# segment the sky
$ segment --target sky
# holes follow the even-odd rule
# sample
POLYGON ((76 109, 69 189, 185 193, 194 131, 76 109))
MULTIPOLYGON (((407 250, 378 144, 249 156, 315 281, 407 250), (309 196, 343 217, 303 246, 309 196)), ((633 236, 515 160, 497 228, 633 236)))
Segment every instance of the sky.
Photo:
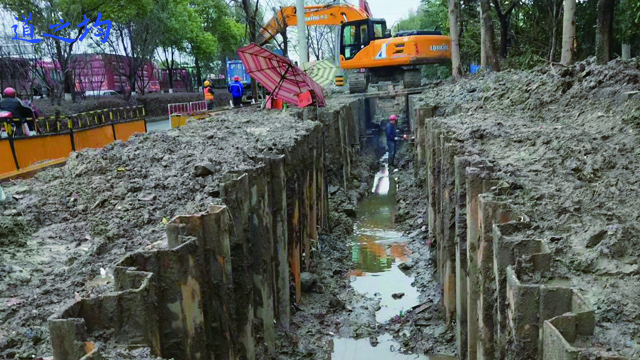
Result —
MULTIPOLYGON (((387 27, 391 28, 394 23, 400 19, 408 16, 410 12, 415 12, 420 3, 420 0, 368 0, 368 1, 373 17, 378 18, 384 18, 387 23, 387 27)), ((357 6, 359 1, 352 0, 349 2, 357 6)))

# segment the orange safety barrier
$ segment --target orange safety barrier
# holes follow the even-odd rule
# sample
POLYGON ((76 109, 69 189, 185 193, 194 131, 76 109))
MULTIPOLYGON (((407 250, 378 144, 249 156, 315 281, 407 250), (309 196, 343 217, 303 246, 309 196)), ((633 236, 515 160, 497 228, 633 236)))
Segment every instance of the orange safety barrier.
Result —
POLYGON ((76 152, 87 148, 100 148, 105 146, 114 141, 115 141, 112 127, 108 125, 88 129, 74 130, 74 138, 76 152))
POLYGON ((126 141, 135 133, 146 133, 146 124, 145 120, 138 120, 134 121, 122 123, 118 123, 114 124, 115 129, 116 139, 126 141))
MULTIPOLYGON (((51 135, 17 138, 13 139, 16 155, 20 168, 24 168, 43 161, 53 159, 66 158, 72 150, 70 139, 68 134, 61 134, 59 135, 51 135)), ((11 156, 10 149, 8 155, 11 156)))
POLYGON ((0 142, 0 154, 2 154, 2 157, 0 161, 0 174, 15 171, 17 170, 15 162, 12 153, 10 141, 7 139, 2 139, 0 142))
POLYGON ((146 132, 146 121, 140 116, 144 116, 145 112, 142 106, 102 110, 70 115, 58 118, 54 117, 44 118, 38 120, 41 130, 48 134, 28 137, 19 137, 0 140, 0 180, 13 177, 28 176, 35 173, 43 168, 62 164, 73 150, 78 151, 89 148, 101 148, 116 140, 128 140, 133 133, 146 132))

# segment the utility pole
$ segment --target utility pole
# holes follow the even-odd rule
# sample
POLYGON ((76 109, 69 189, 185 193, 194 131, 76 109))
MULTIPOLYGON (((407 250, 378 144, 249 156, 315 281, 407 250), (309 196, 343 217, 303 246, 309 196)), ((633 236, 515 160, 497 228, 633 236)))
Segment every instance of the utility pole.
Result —
POLYGON ((305 0, 296 0, 297 29, 298 31, 298 50, 300 59, 299 63, 300 67, 301 67, 310 60, 308 58, 307 39, 306 34, 305 11, 305 0))
MULTIPOLYGON (((335 28, 334 29, 335 43, 336 44, 334 57, 335 63, 335 64, 338 68, 340 72, 340 66, 340 43, 341 37, 340 30, 341 32, 341 27, 342 26, 338 25, 333 27, 335 28)), ((342 2, 341 0, 337 0, 336 2, 339 6, 342 2)))

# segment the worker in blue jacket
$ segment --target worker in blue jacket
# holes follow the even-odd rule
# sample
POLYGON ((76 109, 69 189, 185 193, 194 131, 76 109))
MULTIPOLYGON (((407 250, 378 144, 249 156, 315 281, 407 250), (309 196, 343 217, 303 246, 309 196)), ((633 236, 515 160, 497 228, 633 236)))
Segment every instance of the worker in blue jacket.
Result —
POLYGON ((244 94, 244 89, 243 85, 240 81, 240 80, 239 76, 235 76, 233 80, 234 80, 230 85, 229 83, 228 91, 231 93, 232 97, 232 103, 234 107, 240 107, 242 104, 242 98, 244 94))
POLYGON ((385 127, 386 139, 388 151, 388 164, 390 167, 394 167, 394 161, 396 150, 396 128, 398 117, 394 114, 389 117, 389 121, 385 127))

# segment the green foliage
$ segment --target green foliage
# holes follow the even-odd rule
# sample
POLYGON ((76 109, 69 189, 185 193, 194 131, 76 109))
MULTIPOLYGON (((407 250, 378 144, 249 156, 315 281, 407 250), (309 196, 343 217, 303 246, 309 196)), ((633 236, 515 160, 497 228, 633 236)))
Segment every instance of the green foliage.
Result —
MULTIPOLYGON (((402 19, 396 24, 394 25, 392 30, 395 32, 405 30, 432 30, 436 28, 446 34, 448 34, 448 6, 446 0, 424 0, 415 12, 410 11, 407 17, 402 19)), ((390 26, 394 24, 387 24, 390 26)))
POLYGON ((546 60, 533 50, 529 51, 525 51, 525 52, 510 56, 507 62, 508 67, 512 68, 523 69, 532 69, 544 63, 546 60))
POLYGON ((598 17, 597 8, 598 0, 587 0, 585 1, 578 1, 576 5, 576 22, 577 50, 577 58, 582 59, 595 54, 595 46, 597 18, 598 17))
POLYGON ((245 27, 237 21, 231 8, 222 0, 190 0, 191 5, 202 20, 202 29, 195 39, 191 39, 191 54, 198 60, 205 72, 217 72, 222 69, 216 69, 219 65, 224 62, 225 57, 230 57, 235 54, 235 50, 243 44, 245 31, 245 27))
POLYGON ((424 78, 430 80, 440 80, 449 78, 452 76, 452 72, 451 65, 434 64, 432 65, 424 65, 421 70, 424 78))
MULTIPOLYGON (((130 22, 147 18, 153 12, 155 5, 155 0, 123 0, 103 1, 91 0, 99 4, 99 7, 95 10, 96 14, 98 10, 103 14, 103 19, 108 19, 121 24, 131 23, 130 22)), ((83 0, 67 0, 78 2, 83 0)))
POLYGON ((621 0, 616 9, 614 26, 616 34, 623 43, 631 43, 632 41, 640 36, 640 0, 621 0))

